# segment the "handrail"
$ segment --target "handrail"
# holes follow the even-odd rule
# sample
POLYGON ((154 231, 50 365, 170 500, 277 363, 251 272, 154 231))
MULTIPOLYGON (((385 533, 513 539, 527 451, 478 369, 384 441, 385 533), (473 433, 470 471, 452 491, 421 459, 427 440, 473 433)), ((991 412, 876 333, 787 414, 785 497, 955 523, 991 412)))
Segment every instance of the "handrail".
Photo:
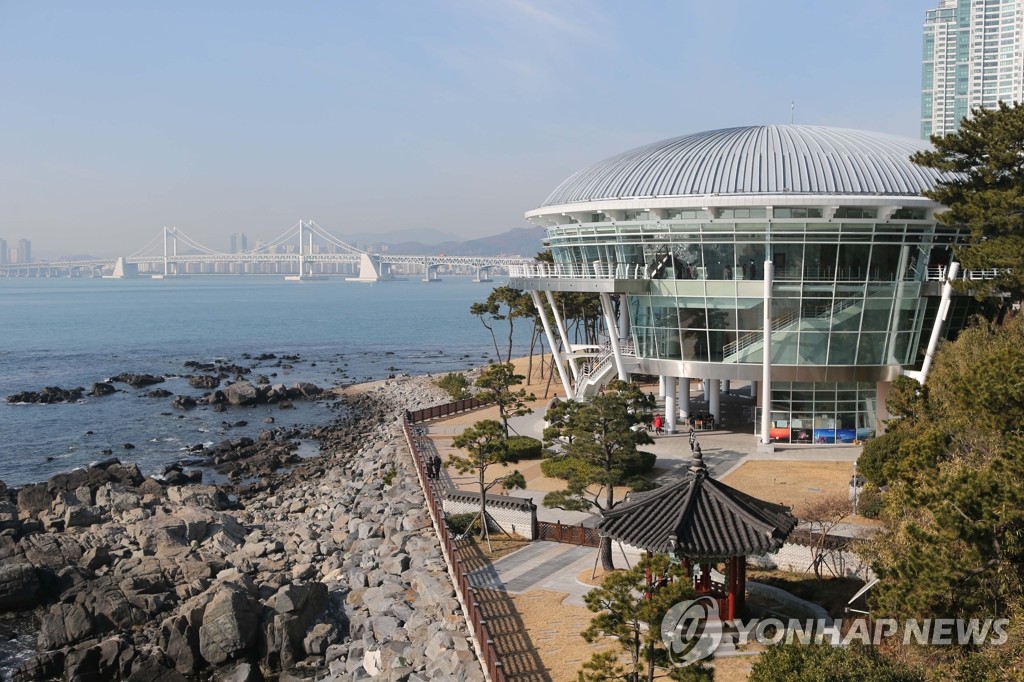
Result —
MULTIPOLYGON (((971 270, 961 270, 956 279, 961 280, 975 281, 995 279, 1004 271, 1012 271, 1008 269, 989 268, 991 269, 971 270)), ((948 266, 928 266, 926 273, 926 280, 931 281, 943 281, 947 280, 948 266)))
POLYGON ((413 434, 409 417, 413 413, 407 410, 406 418, 402 420, 404 433, 416 468, 421 487, 424 491, 429 512, 440 544, 474 641, 475 648, 489 682, 505 682, 506 678, 502 663, 486 620, 481 612, 474 588, 470 584, 467 571, 463 568, 461 559, 457 558, 455 545, 444 519, 443 502, 439 485, 433 485, 437 480, 427 478, 423 454, 419 448, 418 437, 413 434))
MULTIPOLYGON (((734 341, 727 344, 723 347, 723 357, 727 357, 747 348, 763 338, 763 332, 758 331, 748 333, 734 341)), ((830 305, 823 306, 821 311, 814 317, 817 319, 826 319, 862 300, 856 297, 843 298, 830 305)), ((802 319, 798 311, 791 311, 773 321, 771 328, 772 333, 779 331, 802 319)))
POLYGON ((485 406, 490 404, 475 398, 469 398, 413 411, 406 411, 406 420, 412 423, 417 423, 431 419, 448 416, 470 410, 485 406))

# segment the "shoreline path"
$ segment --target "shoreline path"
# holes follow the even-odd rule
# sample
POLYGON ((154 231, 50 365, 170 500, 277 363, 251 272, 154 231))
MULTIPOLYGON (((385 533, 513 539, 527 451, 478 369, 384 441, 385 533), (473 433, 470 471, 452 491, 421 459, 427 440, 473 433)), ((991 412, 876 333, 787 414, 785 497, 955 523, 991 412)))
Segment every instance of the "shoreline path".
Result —
MULTIPOLYGON (((492 562, 481 556, 472 559, 473 577, 485 607, 493 608, 488 620, 496 630, 493 635, 504 648, 503 662, 510 680, 574 680, 576 671, 601 645, 588 645, 579 635, 594 614, 585 609, 583 596, 592 586, 585 582, 595 570, 596 549, 552 542, 537 541, 492 562)), ((733 391, 722 399, 722 425, 714 431, 697 432, 711 475, 747 493, 799 509, 816 498, 835 493, 846 494, 853 463, 862 451, 860 446, 819 447, 803 445, 781 446, 772 453, 757 453, 752 418, 753 402, 745 382, 733 382, 733 391)), ((527 489, 510 491, 513 496, 531 498, 537 505, 537 519, 543 521, 596 526, 597 515, 543 507, 543 495, 562 486, 562 482, 544 477, 538 460, 489 469, 488 476, 498 476, 517 468, 527 481, 527 489)), ((656 470, 659 482, 666 483, 686 474, 691 458, 687 426, 677 433, 654 436, 655 443, 642 448, 657 455, 656 470)), ((430 447, 445 461, 457 450, 450 444, 454 436, 481 419, 498 419, 497 408, 489 407, 422 424, 430 447)), ((544 412, 554 392, 530 405, 534 413, 509 420, 514 433, 540 438, 544 427, 544 412)), ((735 658, 716 663, 717 679, 746 680, 751 658, 735 658)), ((441 477, 454 488, 477 490, 473 475, 458 475, 443 468, 441 477)), ((627 555, 615 548, 615 566, 631 565, 640 555, 627 555)), ((526 389, 542 396, 546 382, 535 378, 526 389)), ((708 409, 699 390, 691 400, 692 410, 708 409)), ((844 527, 851 534, 861 534, 865 526, 856 521, 844 527)), ((656 386, 644 386, 644 392, 658 392, 656 386)), ((658 409, 664 410, 664 399, 659 399, 658 409)), ((615 490, 617 499, 626 492, 615 490)))

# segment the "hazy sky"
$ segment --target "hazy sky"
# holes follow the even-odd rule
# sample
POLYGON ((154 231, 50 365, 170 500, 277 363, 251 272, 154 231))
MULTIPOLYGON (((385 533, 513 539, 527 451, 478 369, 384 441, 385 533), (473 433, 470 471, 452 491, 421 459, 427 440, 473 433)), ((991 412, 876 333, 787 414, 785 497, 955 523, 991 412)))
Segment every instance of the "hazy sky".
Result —
POLYGON ((332 2, 0 2, 0 238, 30 238, 37 256, 65 254, 128 255, 171 224, 213 248, 226 250, 232 231, 268 239, 309 217, 337 235, 426 227, 470 238, 526 225, 522 213, 536 206, 570 173, 621 151, 661 139, 720 127, 790 122, 792 100, 797 123, 858 128, 918 137, 923 15, 938 0, 709 0, 576 2, 572 0, 344 0, 332 2))

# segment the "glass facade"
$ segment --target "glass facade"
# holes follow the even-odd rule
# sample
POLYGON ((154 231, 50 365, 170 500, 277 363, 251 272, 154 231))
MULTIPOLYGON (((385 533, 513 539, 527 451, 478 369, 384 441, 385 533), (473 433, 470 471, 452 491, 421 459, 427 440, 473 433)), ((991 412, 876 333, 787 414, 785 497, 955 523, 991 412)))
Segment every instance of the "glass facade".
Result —
POLYGON ((728 367, 760 366, 764 358, 764 262, 773 264, 771 356, 773 375, 795 376, 806 370, 842 370, 859 380, 822 382, 772 381, 771 439, 782 442, 841 443, 872 436, 876 430, 877 381, 888 380, 886 369, 914 366, 926 341, 925 318, 934 319, 935 299, 923 295, 930 269, 948 264, 950 246, 960 231, 937 224, 923 208, 912 206, 799 206, 779 208, 722 208, 685 219, 659 220, 648 212, 623 213, 626 220, 567 223, 548 228, 546 240, 557 266, 569 272, 647 280, 647 293, 624 295, 633 350, 642 367, 649 360, 717 365, 716 375, 728 376, 728 367))

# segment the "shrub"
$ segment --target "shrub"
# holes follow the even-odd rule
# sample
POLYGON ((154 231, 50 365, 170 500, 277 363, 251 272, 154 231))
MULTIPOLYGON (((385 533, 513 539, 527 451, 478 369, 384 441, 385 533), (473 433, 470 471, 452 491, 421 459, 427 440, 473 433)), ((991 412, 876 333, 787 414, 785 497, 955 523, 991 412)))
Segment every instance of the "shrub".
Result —
POLYGON ((382 476, 383 483, 387 486, 391 485, 397 473, 395 466, 392 463, 382 476))
POLYGON ((880 654, 874 647, 855 646, 835 647, 827 645, 801 644, 776 644, 765 649, 753 665, 749 678, 750 682, 776 682, 783 680, 790 682, 817 682, 821 680, 841 682, 923 682, 924 677, 898 661, 880 654))
POLYGON ((541 441, 528 436, 511 436, 506 441, 509 459, 513 461, 518 461, 524 459, 540 459, 543 453, 541 441))
POLYGON ((479 514, 474 512, 446 515, 445 522, 451 534, 456 535, 460 535, 464 534, 470 530, 479 528, 479 514))
POLYGON ((858 513, 867 518, 876 519, 880 516, 883 504, 883 496, 881 491, 875 486, 869 483, 862 488, 858 499, 858 513))
POLYGON ((640 476, 638 476, 628 480, 626 484, 632 492, 644 492, 656 489, 661 486, 655 482, 640 476))
POLYGON ((447 393, 454 400, 461 400, 471 398, 471 393, 469 389, 470 382, 463 374, 454 372, 446 375, 434 383, 447 393))
POLYGON ((642 451, 638 451, 635 458, 628 462, 624 462, 623 471, 624 477, 630 478, 648 473, 653 469, 657 459, 657 455, 653 453, 642 451))

